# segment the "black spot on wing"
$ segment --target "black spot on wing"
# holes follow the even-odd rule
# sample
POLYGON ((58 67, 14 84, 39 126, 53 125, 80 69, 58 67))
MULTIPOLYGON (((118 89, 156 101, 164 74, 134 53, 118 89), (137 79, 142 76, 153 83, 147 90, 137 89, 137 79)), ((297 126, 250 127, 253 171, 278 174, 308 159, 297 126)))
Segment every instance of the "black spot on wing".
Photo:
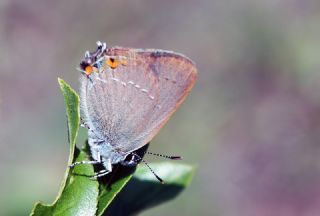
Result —
POLYGON ((149 55, 153 58, 166 57, 174 57, 173 53, 169 52, 159 51, 155 51, 153 52, 149 55))

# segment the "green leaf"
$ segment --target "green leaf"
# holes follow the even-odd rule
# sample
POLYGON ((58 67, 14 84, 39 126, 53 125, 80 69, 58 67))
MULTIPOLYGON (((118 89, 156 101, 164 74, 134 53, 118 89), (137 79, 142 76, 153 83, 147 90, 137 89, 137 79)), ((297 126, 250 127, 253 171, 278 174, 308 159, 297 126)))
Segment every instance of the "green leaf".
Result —
POLYGON ((149 164, 152 168, 165 182, 165 184, 161 184, 153 175, 147 167, 140 165, 130 182, 122 190, 108 208, 105 215, 116 215, 120 216, 129 215, 135 215, 143 210, 160 204, 174 198, 182 192, 190 183, 193 177, 195 170, 195 168, 189 165, 180 164, 168 162, 164 162, 162 163, 157 163, 149 164))
MULTIPOLYGON (((77 166, 71 170, 67 168, 64 179, 61 185, 59 194, 53 204, 47 205, 40 203, 36 203, 31 213, 32 216, 53 215, 89 215, 133 215, 145 209, 159 204, 175 197, 190 183, 195 169, 191 166, 171 163, 150 164, 155 172, 165 180, 165 185, 160 184, 147 167, 141 165, 132 179, 132 174, 135 170, 135 167, 114 166, 113 171, 111 174, 96 181, 89 178, 94 175, 94 169, 92 165, 85 164, 77 166)), ((79 161, 88 160, 89 151, 88 144, 81 151, 75 146, 80 123, 79 95, 67 84, 63 80, 59 79, 60 88, 63 94, 65 103, 68 123, 68 134, 70 145, 70 151, 68 165, 75 161, 79 161)), ((140 150, 145 153, 148 145, 140 150)))
MULTIPOLYGON (((92 176, 94 172, 93 166, 87 164, 82 166, 78 166, 71 170, 67 168, 64 179, 61 185, 59 194, 52 205, 46 205, 39 202, 35 206, 31 214, 35 216, 42 215, 95 215, 97 207, 98 187, 98 182, 90 179, 88 176, 92 176)), ((77 136, 80 122, 79 101, 79 97, 73 89, 61 79, 58 79, 64 98, 68 122, 68 133, 70 145, 69 164, 73 163, 75 155, 76 161, 80 161, 87 160, 87 156, 84 151, 79 151, 75 146, 77 136)))
POLYGON ((98 206, 97 214, 98 216, 102 215, 113 200, 126 184, 131 179, 132 175, 130 175, 120 179, 113 183, 111 188, 108 188, 108 184, 100 184, 100 190, 98 206))
POLYGON ((65 81, 59 78, 58 79, 59 84, 63 95, 66 108, 67 119, 68 123, 68 136, 70 144, 70 154, 71 152, 69 159, 73 160, 73 155, 75 147, 77 135, 79 130, 80 120, 80 113, 79 102, 80 100, 78 95, 69 85, 65 83, 65 81))

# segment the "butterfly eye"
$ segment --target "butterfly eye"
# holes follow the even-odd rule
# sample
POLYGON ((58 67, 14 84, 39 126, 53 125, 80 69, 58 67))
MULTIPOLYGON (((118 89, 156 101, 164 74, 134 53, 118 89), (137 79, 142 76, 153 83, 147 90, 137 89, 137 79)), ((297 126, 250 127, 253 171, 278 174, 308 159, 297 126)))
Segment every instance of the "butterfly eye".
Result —
POLYGON ((118 67, 118 61, 116 59, 112 58, 108 58, 107 62, 106 62, 108 66, 112 69, 116 69, 114 68, 118 67))

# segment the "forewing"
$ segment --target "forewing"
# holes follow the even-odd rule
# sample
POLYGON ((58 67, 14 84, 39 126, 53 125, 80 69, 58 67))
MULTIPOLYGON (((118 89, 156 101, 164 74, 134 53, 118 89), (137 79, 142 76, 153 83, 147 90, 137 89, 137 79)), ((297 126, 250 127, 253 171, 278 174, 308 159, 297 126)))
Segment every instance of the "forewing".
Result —
POLYGON ((183 101, 193 86, 197 76, 197 71, 192 61, 182 55, 171 52, 159 50, 147 50, 120 48, 111 48, 107 50, 107 55, 112 56, 116 56, 122 59, 126 59, 126 65, 119 64, 114 70, 108 67, 102 73, 90 75, 90 79, 85 76, 81 77, 81 110, 85 120, 98 136, 106 140, 116 149, 123 152, 128 153, 141 147, 150 141, 157 133, 183 101))

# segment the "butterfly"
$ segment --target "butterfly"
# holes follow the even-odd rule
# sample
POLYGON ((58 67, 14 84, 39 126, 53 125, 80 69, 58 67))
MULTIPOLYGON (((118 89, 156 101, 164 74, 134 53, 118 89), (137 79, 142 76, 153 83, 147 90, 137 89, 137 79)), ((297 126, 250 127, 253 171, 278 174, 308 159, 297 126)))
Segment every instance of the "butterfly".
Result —
MULTIPOLYGON (((185 99, 194 85, 197 78, 197 70, 194 63, 184 55, 169 51, 153 49, 138 49, 119 47, 107 47, 106 43, 98 42, 96 51, 92 52, 87 51, 80 63, 80 107, 83 125, 88 128, 88 141, 93 161, 87 161, 75 162, 72 167, 79 164, 102 164, 104 168, 95 174, 95 178, 101 177, 111 172, 113 165, 118 164, 126 166, 132 166, 144 159, 135 152, 146 145, 160 130, 185 99)), ((178 156, 167 156, 172 159, 178 159, 178 156)), ((161 181, 160 177, 154 175, 161 181)))

